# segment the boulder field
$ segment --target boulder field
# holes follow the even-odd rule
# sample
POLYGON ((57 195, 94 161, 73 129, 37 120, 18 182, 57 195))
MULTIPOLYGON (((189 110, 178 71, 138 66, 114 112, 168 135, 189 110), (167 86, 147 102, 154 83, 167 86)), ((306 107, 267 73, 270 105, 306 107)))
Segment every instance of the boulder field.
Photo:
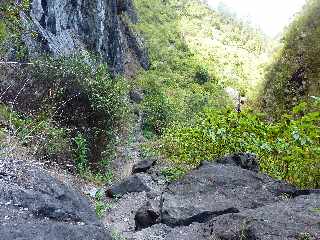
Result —
MULTIPOLYGON (((168 184, 164 182, 161 174, 157 173, 157 163, 153 161, 148 164, 144 161, 142 168, 136 173, 110 187, 106 187, 106 196, 104 201, 112 201, 112 206, 100 220, 96 216, 89 201, 82 194, 56 179, 39 167, 24 161, 5 158, 0 158, 0 239, 11 240, 21 239, 26 240, 107 240, 116 239, 139 240, 229 240, 239 239, 268 240, 286 239, 291 240, 309 239, 316 240, 320 239, 320 191, 315 189, 301 190, 285 182, 274 179, 258 171, 257 162, 252 154, 236 154, 210 162, 204 162, 199 168, 194 170, 179 180, 168 184)), ((133 167, 137 169, 138 164, 133 167)))
POLYGON ((144 240, 149 239, 178 240, 206 240, 261 239, 265 240, 276 239, 320 239, 320 190, 300 190, 285 182, 276 180, 258 171, 258 162, 252 154, 236 154, 211 162, 205 162, 198 168, 188 174, 180 180, 167 185, 158 183, 157 175, 153 173, 152 168, 145 173, 135 174, 110 188, 107 193, 119 193, 118 197, 121 197, 104 221, 120 229, 126 239, 144 240), (126 219, 125 227, 120 223, 121 219, 126 219))

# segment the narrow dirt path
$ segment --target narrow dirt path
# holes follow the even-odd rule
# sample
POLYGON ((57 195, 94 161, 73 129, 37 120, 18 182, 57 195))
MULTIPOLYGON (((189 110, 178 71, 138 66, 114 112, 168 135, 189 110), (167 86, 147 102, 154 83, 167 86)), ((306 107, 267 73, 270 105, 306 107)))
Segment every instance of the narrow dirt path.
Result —
MULTIPOLYGON (((120 199, 112 199, 106 198, 104 201, 109 208, 102 218, 102 222, 111 233, 115 239, 124 240, 131 236, 134 231, 134 214, 147 200, 147 193, 134 193, 132 194, 128 194, 120 199)), ((114 174, 114 183, 118 182, 132 175, 132 169, 135 164, 142 160, 141 146, 145 141, 142 131, 142 124, 143 120, 141 111, 135 115, 135 122, 130 134, 131 136, 128 142, 124 144, 120 143, 120 145, 117 149, 117 156, 113 162, 112 167, 114 174)))
POLYGON ((114 175, 114 182, 119 181, 131 175, 133 165, 138 162, 142 160, 141 157, 141 146, 144 142, 144 138, 142 132, 142 120, 143 122, 141 111, 135 117, 135 121, 134 125, 130 134, 131 136, 127 144, 120 143, 120 146, 118 146, 116 152, 117 155, 115 159, 112 164, 112 167, 114 175))

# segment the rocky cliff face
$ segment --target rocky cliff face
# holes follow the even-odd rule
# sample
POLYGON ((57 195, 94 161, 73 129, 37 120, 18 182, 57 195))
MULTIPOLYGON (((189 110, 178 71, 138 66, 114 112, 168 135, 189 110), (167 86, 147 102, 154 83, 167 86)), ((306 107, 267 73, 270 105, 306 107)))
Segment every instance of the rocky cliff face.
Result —
POLYGON ((23 38, 31 57, 36 57, 42 53, 49 53, 56 57, 61 56, 66 56, 78 53, 84 50, 98 55, 103 61, 107 62, 111 70, 115 73, 129 73, 135 68, 141 66, 145 69, 149 67, 149 63, 146 49, 144 48, 142 40, 135 32, 130 29, 129 24, 136 23, 138 20, 133 4, 131 0, 33 0, 31 5, 30 16, 26 16, 22 12, 21 17, 27 30, 23 38))

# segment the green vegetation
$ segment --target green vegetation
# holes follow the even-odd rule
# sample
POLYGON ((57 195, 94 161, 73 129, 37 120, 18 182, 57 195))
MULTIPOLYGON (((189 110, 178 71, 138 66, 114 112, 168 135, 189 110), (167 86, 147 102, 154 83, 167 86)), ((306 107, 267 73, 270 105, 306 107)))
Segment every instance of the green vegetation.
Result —
POLYGON ((102 216, 103 218, 104 213, 108 210, 112 208, 112 205, 104 202, 103 199, 104 194, 105 194, 103 190, 99 190, 96 194, 95 199, 95 211, 97 216, 101 218, 102 216))
MULTIPOLYGON (((17 84, 25 84, 24 79, 26 79, 39 89, 42 95, 38 97, 30 93, 29 99, 37 105, 36 109, 25 109, 21 114, 22 118, 11 115, 7 117, 13 124, 21 141, 30 147, 34 146, 38 147, 38 143, 45 147, 46 152, 38 150, 36 155, 42 158, 46 155, 51 160, 57 161, 74 159, 77 172, 84 178, 99 183, 111 182, 113 175, 109 166, 114 154, 114 147, 123 132, 126 132, 130 121, 131 112, 129 106, 127 97, 128 93, 128 86, 122 77, 112 77, 109 73, 107 67, 96 62, 94 57, 87 55, 53 59, 49 58, 39 59, 31 65, 25 67, 17 73, 17 84), (62 155, 58 155, 54 152, 59 150, 62 155)), ((2 111, 0 115, 6 116, 7 111, 2 111)))
POLYGON ((20 17, 20 12, 22 11, 28 14, 30 8, 30 4, 31 4, 30 0, 23 0, 18 2, 13 0, 5 0, 0 2, 0 10, 1 14, 0 25, 0 53, 3 54, 8 50, 8 46, 14 47, 15 51, 15 57, 19 60, 26 60, 28 53, 26 48, 22 40, 22 33, 25 31, 22 24, 20 17))
MULTIPOLYGON (((73 156, 75 161, 75 165, 79 175, 83 178, 90 181, 101 184, 111 183, 113 176, 112 172, 109 168, 109 162, 105 162, 102 158, 100 161, 100 165, 99 170, 95 172, 90 169, 89 158, 89 153, 90 149, 88 147, 88 143, 85 137, 80 133, 73 139, 75 147, 73 150, 73 156)), ((102 202, 97 200, 97 206, 96 210, 98 215, 105 210, 105 206, 102 202)))
POLYGON ((122 234, 115 230, 112 230, 111 232, 111 236, 112 240, 127 240, 127 237, 126 239, 123 235, 122 237, 122 234))
POLYGON ((319 126, 320 122, 320 100, 307 103, 302 103, 293 109, 293 115, 284 115, 282 119, 276 123, 268 123, 260 116, 249 111, 238 114, 233 110, 222 110, 208 109, 196 118, 196 122, 188 126, 181 126, 177 125, 169 129, 164 138, 164 153, 175 165, 187 170, 196 167, 204 160, 212 160, 221 156, 238 152, 249 152, 257 154, 260 160, 260 168, 275 178, 287 180, 305 188, 310 187, 318 188, 320 181, 319 169, 320 163, 320 149, 319 142, 320 130, 319 126))
POLYGON ((146 91, 147 95, 143 105, 143 109, 145 113, 145 128, 158 134, 162 133, 165 128, 175 121, 188 122, 192 120, 197 113, 202 111, 206 107, 223 108, 231 103, 224 94, 224 87, 230 86, 246 90, 249 96, 256 92, 256 82, 262 81, 262 68, 263 58, 268 49, 267 41, 263 35, 258 31, 232 19, 210 10, 204 5, 196 1, 180 1, 172 0, 164 2, 159 0, 148 1, 144 0, 136 0, 135 5, 139 11, 140 23, 135 28, 144 35, 149 51, 152 63, 151 70, 143 72, 137 77, 140 85, 146 91))
MULTIPOLYGON (((161 172, 170 181, 175 180, 205 160, 211 160, 224 155, 236 152, 253 152, 259 157, 261 170, 279 179, 284 179, 303 188, 320 186, 319 167, 320 163, 319 132, 320 111, 318 98, 308 99, 293 109, 290 114, 280 115, 279 121, 271 123, 267 121, 270 116, 248 107, 239 114, 234 111, 232 103, 225 93, 223 88, 230 87, 240 90, 241 94, 249 97, 249 103, 255 108, 259 90, 263 88, 264 70, 270 53, 275 44, 257 30, 227 14, 213 11, 197 1, 185 1, 135 0, 141 20, 135 28, 145 36, 152 62, 151 70, 141 73, 138 77, 139 84, 146 92, 143 108, 145 115, 144 127, 149 136, 153 136, 149 142, 150 146, 161 146, 162 153, 172 165, 161 172)), ((270 78, 280 80, 271 73, 270 78)), ((314 28, 308 31, 318 32, 314 28)), ((314 51, 314 57, 320 51, 314 51)), ((315 0, 310 2, 315 6, 315 0)), ((320 11, 316 8, 313 13, 320 11)), ((282 95, 287 94, 282 90, 282 95)))
POLYGON ((0 22, 0 42, 3 42, 6 38, 7 34, 6 25, 5 26, 4 22, 0 22))
POLYGON ((101 217, 99 218, 103 217, 104 213, 109 209, 113 207, 112 206, 107 204, 102 201, 97 201, 95 205, 95 211, 98 217, 101 217))
POLYGON ((100 65, 93 61, 94 58, 86 56, 80 57, 66 58, 55 60, 49 59, 39 62, 33 72, 33 76, 38 82, 51 81, 54 83, 52 98, 47 101, 53 108, 53 112, 57 113, 64 103, 72 100, 72 96, 67 97, 67 93, 76 89, 80 95, 85 96, 85 105, 89 104, 85 110, 76 117, 69 115, 74 113, 65 113, 68 121, 74 118, 74 123, 76 128, 80 128, 85 127, 90 129, 78 133, 74 140, 75 149, 74 154, 77 169, 81 176, 87 179, 97 182, 110 182, 112 178, 112 173, 109 167, 110 162, 113 156, 115 138, 125 130, 130 121, 130 114, 127 97, 128 88, 123 79, 119 77, 113 78, 109 75, 106 65, 100 65), (97 159, 99 163, 94 163, 96 170, 92 171, 93 159, 97 159), (88 119, 88 115, 95 115, 94 122, 88 119), (99 147, 93 142, 99 141, 99 147), (90 58, 91 64, 86 63, 90 58), (89 143, 88 138, 93 139, 89 143))
POLYGON ((76 147, 74 150, 74 155, 76 167, 80 175, 84 175, 84 173, 88 171, 88 146, 87 141, 84 136, 80 133, 74 138, 74 140, 76 147))
MULTIPOLYGON (((139 23, 130 27, 144 36, 152 64, 148 71, 141 71, 131 83, 119 76, 111 76, 106 66, 90 54, 58 59, 40 59, 34 65, 24 68, 33 82, 50 90, 40 104, 43 108, 39 109, 36 115, 19 117, 11 114, 10 118, 22 142, 28 142, 37 136, 45 136, 46 152, 53 156, 61 149, 71 149, 78 173, 84 178, 100 182, 111 181, 110 163, 114 157, 115 147, 129 131, 132 110, 128 100, 129 87, 143 89, 144 99, 136 108, 143 113, 143 132, 148 141, 142 150, 146 155, 161 154, 167 158, 169 164, 161 173, 170 181, 176 180, 205 160, 210 160, 236 152, 251 152, 259 157, 260 169, 278 179, 284 179, 303 188, 320 187, 320 132, 319 45, 320 28, 319 20, 320 4, 315 0, 309 0, 306 7, 286 31, 280 47, 274 54, 272 64, 268 66, 268 57, 276 44, 257 29, 236 18, 228 11, 216 12, 196 0, 134 0, 139 16, 139 23), (237 90, 249 99, 241 114, 234 111, 235 102, 225 92, 227 86, 237 90), (63 111, 64 106, 79 100, 83 108, 77 112, 70 107, 63 111), (257 105, 263 106, 258 111, 257 105)), ((24 1, 19 5, 11 0, 0 4, 0 10, 4 12, 4 20, 0 22, 0 43, 2 51, 10 41, 17 46, 17 57, 23 59, 26 53, 21 42, 21 23, 18 14, 20 10, 29 11, 29 1, 24 1)), ((96 209, 99 216, 108 208, 98 199, 96 209)), ((6 109, 0 115, 6 115, 6 109)))
POLYGON ((14 128, 13 132, 14 136, 18 138, 23 145, 30 147, 32 153, 43 158, 55 158, 67 153, 70 151, 70 143, 68 140, 67 133, 66 129, 62 128, 56 127, 56 124, 45 115, 40 115, 36 118, 24 117, 20 116, 18 113, 11 110, 7 107, 1 104, 0 109, 0 115, 2 120, 14 128))
MULTIPOLYGON (((188 170, 184 167, 174 166, 176 167, 172 167, 164 168, 161 172, 161 174, 167 178, 165 179, 169 182, 175 181, 179 179, 184 175, 185 175, 187 171, 188 170)), ((179 162, 180 163, 176 165, 178 165, 181 163, 179 162)))
POLYGON ((301 13, 295 19, 286 31, 282 40, 282 47, 278 49, 274 55, 273 61, 267 70, 266 82, 264 87, 262 108, 275 118, 279 117, 301 101, 309 101, 310 96, 320 96, 320 62, 319 57, 320 47, 319 43, 320 33, 320 20, 319 16, 320 8, 320 2, 316 0, 309 0, 301 13))
POLYGON ((301 233, 298 238, 300 240, 311 240, 312 238, 310 234, 308 233, 301 233))
POLYGON ((97 63, 99 62, 92 56, 87 55, 75 56, 71 58, 49 59, 41 60, 37 62, 35 67, 29 67, 36 82, 43 83, 49 82, 55 87, 53 99, 49 99, 49 101, 58 100, 58 106, 53 106, 57 108, 61 107, 61 99, 58 97, 65 97, 68 86, 64 86, 63 84, 71 86, 74 90, 78 90, 78 93, 87 96, 92 109, 102 116, 97 116, 97 125, 101 124, 110 130, 116 131, 122 128, 125 123, 125 118, 129 113, 128 101, 127 99, 128 87, 124 79, 120 77, 112 78, 108 70, 106 65, 97 63))

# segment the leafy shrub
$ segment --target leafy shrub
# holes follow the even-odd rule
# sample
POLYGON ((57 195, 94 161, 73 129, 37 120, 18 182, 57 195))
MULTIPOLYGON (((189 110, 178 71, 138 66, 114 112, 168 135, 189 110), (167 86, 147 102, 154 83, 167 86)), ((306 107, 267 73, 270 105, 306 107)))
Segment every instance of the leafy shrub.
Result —
POLYGON ((7 35, 6 26, 4 22, 0 22, 0 43, 1 43, 6 39, 7 35))
POLYGON ((97 111, 103 113, 105 117, 105 125, 112 129, 119 127, 123 124, 127 117, 129 113, 127 97, 128 87, 123 79, 120 77, 113 79, 108 72, 106 65, 102 65, 98 67, 94 78, 90 78, 85 81, 84 84, 87 89, 89 97, 90 98, 92 107, 97 111))
POLYGON ((85 138, 80 132, 74 139, 75 147, 74 152, 75 164, 77 169, 80 174, 80 175, 84 175, 88 170, 88 146, 87 140, 85 138))
POLYGON ((19 60, 26 60, 28 53, 27 49, 22 40, 23 27, 20 18, 20 11, 27 13, 29 12, 31 3, 30 0, 23 0, 18 2, 11 0, 5 0, 0 2, 0 11, 2 16, 0 27, 0 53, 6 52, 8 50, 8 46, 14 48, 15 52, 15 57, 19 60))
POLYGON ((196 82, 200 84, 203 84, 209 81, 210 80, 210 76, 208 70, 202 66, 198 66, 196 69, 195 78, 196 82))
POLYGON ((263 120, 261 115, 253 113, 249 111, 238 114, 232 110, 222 110, 206 109, 203 114, 199 115, 195 123, 188 126, 175 125, 167 130, 164 136, 163 153, 173 162, 175 166, 186 168, 193 168, 199 165, 203 160, 212 160, 218 157, 237 152, 249 152, 254 153, 259 157, 261 169, 267 173, 279 179, 284 179, 296 184, 303 188, 310 187, 319 187, 320 181, 319 171, 320 159, 320 101, 314 101, 311 103, 302 103, 294 109, 292 115, 285 115, 279 123, 268 123, 263 120))
POLYGON ((97 201, 95 204, 95 209, 96 215, 100 218, 102 218, 104 214, 108 209, 112 208, 113 207, 109 204, 105 203, 102 201, 97 201))
POLYGON ((96 214, 99 218, 103 217, 104 214, 107 210, 112 208, 112 205, 109 203, 105 203, 103 200, 103 195, 105 194, 103 190, 99 190, 96 194, 95 199, 95 210, 96 214))
POLYGON ((130 121, 130 114, 127 96, 128 92, 128 88, 124 79, 120 77, 112 77, 108 70, 106 65, 98 64, 94 57, 86 55, 69 58, 62 58, 58 60, 50 59, 40 60, 31 70, 33 79, 37 82, 47 86, 48 82, 52 92, 51 99, 46 99, 46 105, 50 106, 55 114, 60 112, 62 107, 76 96, 81 96, 83 106, 77 116, 70 115, 70 112, 64 111, 62 121, 72 122, 68 126, 75 129, 79 134, 75 136, 73 132, 68 137, 74 137, 74 157, 78 173, 84 178, 98 183, 111 181, 113 175, 109 167, 110 160, 113 156, 116 139, 122 131, 126 128, 130 121))
POLYGON ((161 172, 162 175, 166 177, 167 181, 170 182, 175 181, 182 177, 182 176, 186 174, 186 169, 181 167, 167 167, 169 168, 164 168, 161 172))
MULTIPOLYGON (((52 152, 57 148, 65 149, 65 141, 70 145, 74 143, 76 155, 74 154, 78 171, 83 177, 98 182, 111 180, 112 174, 109 165, 114 153, 114 144, 121 134, 125 132, 130 122, 130 111, 128 103, 128 88, 124 79, 120 77, 112 77, 105 65, 101 65, 94 57, 86 55, 55 59, 49 58, 43 58, 23 68, 17 77, 14 88, 19 92, 26 78, 32 87, 27 86, 16 104, 18 110, 22 112, 26 120, 21 122, 17 120, 20 135, 29 141, 30 130, 28 121, 36 121, 39 125, 33 124, 32 136, 36 135, 43 136, 40 128, 45 130, 46 143, 47 151, 52 152), (47 126, 45 121, 55 128, 54 132, 47 126), (29 101, 33 103, 25 106, 22 101, 29 101), (70 130, 64 131, 62 126, 70 130), (82 138, 75 135, 81 133, 82 138)), ((70 161, 72 149, 68 146, 70 152, 65 160, 70 161)))
POLYGON ((148 93, 144 100, 143 104, 144 118, 143 127, 144 131, 148 132, 152 132, 157 134, 161 134, 163 130, 168 124, 170 120, 171 114, 171 108, 166 97, 163 92, 159 88, 153 87, 151 88, 150 88, 148 93))
MULTIPOLYGON (((94 56, 84 55, 80 55, 69 58, 61 58, 57 60, 50 58, 42 59, 36 62, 35 66, 30 68, 34 81, 45 84, 48 83, 52 85, 53 97, 51 104, 56 103, 60 96, 63 99, 67 87, 72 88, 67 91, 75 91, 86 96, 93 110, 103 116, 105 128, 116 130, 116 127, 121 128, 121 125, 126 123, 125 118, 129 113, 127 96, 128 94, 128 87, 123 78, 119 77, 112 77, 105 64, 99 64, 94 56)), ((59 108, 61 106, 55 106, 59 108)))
POLYGON ((58 151, 65 151, 69 149, 69 142, 68 135, 66 129, 62 128, 57 128, 57 127, 49 129, 51 128, 49 126, 47 133, 47 142, 45 146, 46 146, 46 152, 51 156, 56 154, 60 152, 58 151))

